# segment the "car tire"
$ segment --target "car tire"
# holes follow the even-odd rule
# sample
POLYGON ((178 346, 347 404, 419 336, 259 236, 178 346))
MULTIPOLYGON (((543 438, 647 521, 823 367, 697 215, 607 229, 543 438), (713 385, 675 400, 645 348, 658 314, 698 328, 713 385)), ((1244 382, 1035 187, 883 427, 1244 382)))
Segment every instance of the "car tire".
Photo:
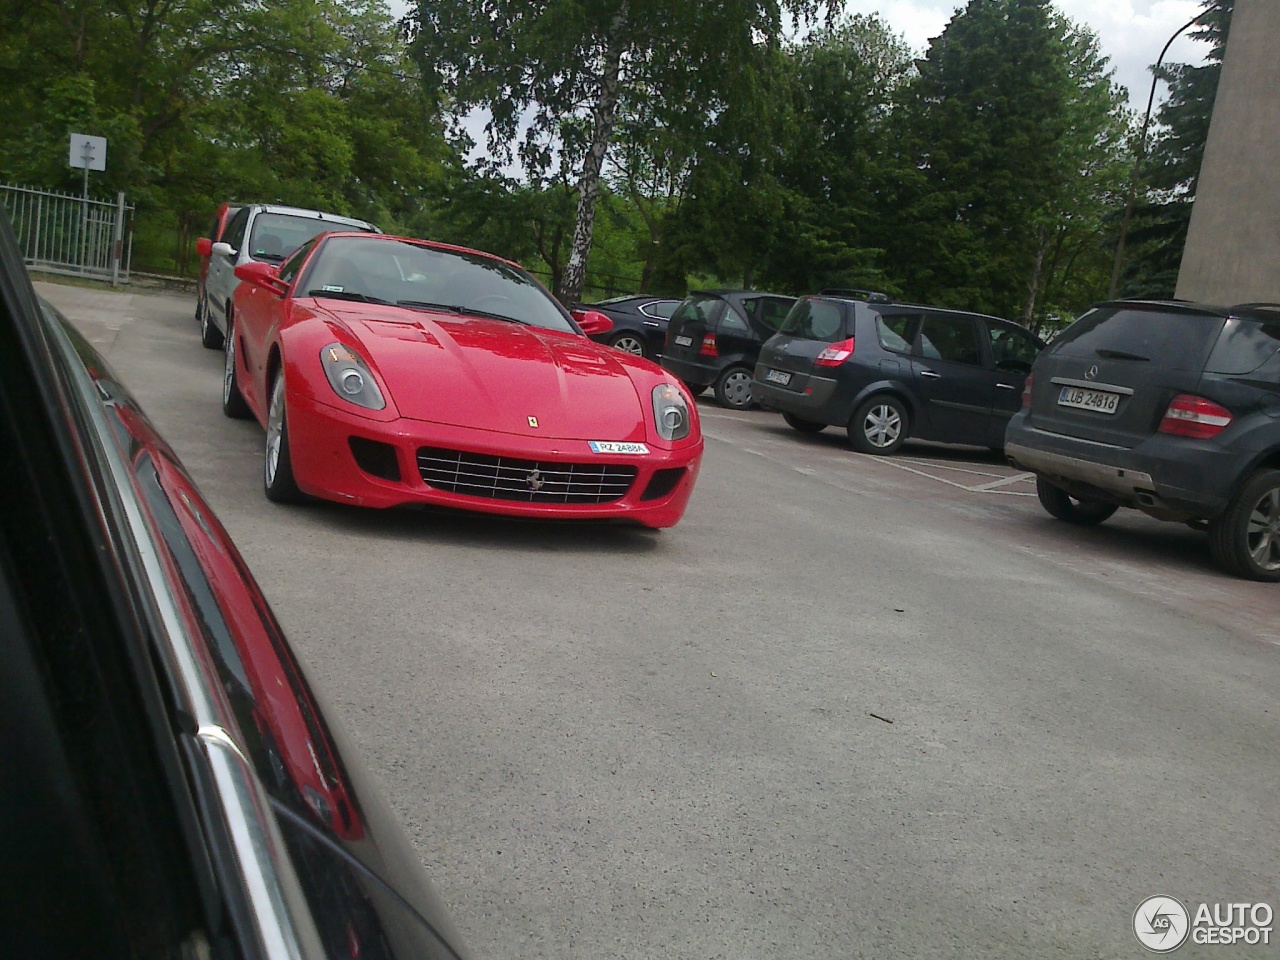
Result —
POLYGON ((224 362, 224 372, 222 396, 222 408, 225 415, 233 419, 250 419, 251 411, 243 396, 238 379, 234 324, 233 320, 229 315, 227 323, 227 332, 223 342, 224 362))
POLYGON ((285 396, 285 376, 282 368, 273 379, 268 407, 264 447, 263 468, 264 493, 268 500, 278 503, 298 503, 304 499, 296 483, 292 470, 285 396))
POLYGON ((1114 514, 1119 507, 1102 501, 1073 497, 1061 488, 1050 483, 1037 475, 1036 482, 1037 495, 1045 510, 1054 518, 1078 526, 1090 526, 1100 524, 1114 514))
POLYGON ((855 411, 846 429, 851 447, 857 452, 875 455, 887 455, 895 453, 907 439, 909 432, 909 417, 903 402, 890 394, 882 394, 869 398, 855 411))
POLYGON ((1280 470, 1267 469, 1255 472, 1231 499, 1223 514, 1209 523, 1210 550, 1215 562, 1232 574, 1247 579, 1268 582, 1280 582, 1280 470))
POLYGON ((650 359, 649 349, 642 336, 631 331, 622 331, 609 339, 608 345, 625 353, 647 359, 650 359))
POLYGON ((783 412, 782 417, 788 425, 799 432, 809 434, 815 434, 824 430, 827 424, 802 418, 788 412, 783 412))
POLYGON ((208 349, 218 349, 223 347, 224 339, 221 333, 212 322, 207 297, 200 300, 197 305, 197 316, 200 326, 201 345, 208 349))
POLYGON ((715 396, 720 405, 733 409, 747 409, 752 405, 751 384, 752 375, 750 370, 741 366, 732 366, 722 372, 715 382, 715 396))

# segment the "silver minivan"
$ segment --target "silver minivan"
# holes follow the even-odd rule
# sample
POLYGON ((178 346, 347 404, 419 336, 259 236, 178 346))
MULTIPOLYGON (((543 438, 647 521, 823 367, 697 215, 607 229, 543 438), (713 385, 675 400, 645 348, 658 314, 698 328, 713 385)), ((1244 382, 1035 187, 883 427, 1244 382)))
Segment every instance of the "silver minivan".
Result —
POLYGON ((277 205, 254 204, 241 208, 227 225, 220 240, 210 244, 210 263, 205 282, 205 305, 201 319, 201 339, 204 346, 215 350, 222 346, 232 306, 232 295, 239 281, 234 272, 236 266, 254 260, 278 264, 306 241, 319 234, 332 231, 382 232, 369 222, 320 211, 277 205))

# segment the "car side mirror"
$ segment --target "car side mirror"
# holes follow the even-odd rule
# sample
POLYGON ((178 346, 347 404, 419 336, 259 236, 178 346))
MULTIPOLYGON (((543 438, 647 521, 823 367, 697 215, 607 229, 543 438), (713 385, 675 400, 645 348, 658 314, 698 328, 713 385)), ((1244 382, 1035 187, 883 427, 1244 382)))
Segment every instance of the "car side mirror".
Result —
POLYGON ((237 251, 228 243, 220 241, 211 244, 211 254, 215 254, 227 257, 234 257, 237 251))
POLYGON ((613 321, 607 316, 600 312, 592 310, 576 310, 571 312, 572 317, 587 336, 595 336, 609 333, 614 327, 613 321))
POLYGON ((264 288, 278 295, 282 295, 287 292, 288 284, 280 279, 276 267, 270 264, 257 261, 251 261, 237 266, 234 271, 237 278, 244 282, 264 288))
POLYGON ((202 257, 209 257, 212 253, 213 242, 210 239, 201 237, 197 240, 196 247, 197 254, 202 257))

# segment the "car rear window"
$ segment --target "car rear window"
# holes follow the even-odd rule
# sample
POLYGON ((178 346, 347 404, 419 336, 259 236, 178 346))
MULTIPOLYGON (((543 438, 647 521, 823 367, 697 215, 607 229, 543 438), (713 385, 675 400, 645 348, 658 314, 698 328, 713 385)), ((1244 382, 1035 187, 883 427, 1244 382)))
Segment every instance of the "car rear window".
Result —
POLYGON ((1102 307, 1089 311, 1063 332, 1055 341, 1054 352, 1060 356, 1087 359, 1101 358, 1150 362, 1167 369, 1201 370, 1223 325, 1223 318, 1205 313, 1117 307, 1102 307))
POLYGON ((841 304, 830 301, 802 298, 794 304, 781 325, 781 333, 799 338, 831 343, 843 338, 844 334, 844 309, 841 304))
POLYGON ((1280 323, 1265 323, 1237 318, 1229 318, 1225 324, 1206 365, 1206 372, 1231 375, 1247 374, 1257 370, 1280 351, 1280 323))
POLYGON ((725 305, 725 301, 717 297, 711 296, 692 296, 683 301, 673 314, 671 319, 682 324, 698 323, 708 328, 713 327, 725 305))

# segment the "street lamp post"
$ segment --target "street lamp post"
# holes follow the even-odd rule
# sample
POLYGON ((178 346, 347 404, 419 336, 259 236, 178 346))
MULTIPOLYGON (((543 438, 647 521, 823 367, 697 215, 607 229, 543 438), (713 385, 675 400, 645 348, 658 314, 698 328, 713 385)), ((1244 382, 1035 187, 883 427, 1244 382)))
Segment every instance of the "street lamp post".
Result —
POLYGON ((1169 39, 1164 46, 1152 70, 1153 76, 1133 169, 1127 193, 1127 198, 1109 286, 1108 299, 1115 299, 1121 270, 1123 265, 1127 235, 1132 216, 1140 173, 1147 147, 1147 137, 1157 84, 1160 78, 1159 71, 1164 58, 1174 41, 1207 14, 1211 10, 1205 10, 1179 28, 1169 39))

